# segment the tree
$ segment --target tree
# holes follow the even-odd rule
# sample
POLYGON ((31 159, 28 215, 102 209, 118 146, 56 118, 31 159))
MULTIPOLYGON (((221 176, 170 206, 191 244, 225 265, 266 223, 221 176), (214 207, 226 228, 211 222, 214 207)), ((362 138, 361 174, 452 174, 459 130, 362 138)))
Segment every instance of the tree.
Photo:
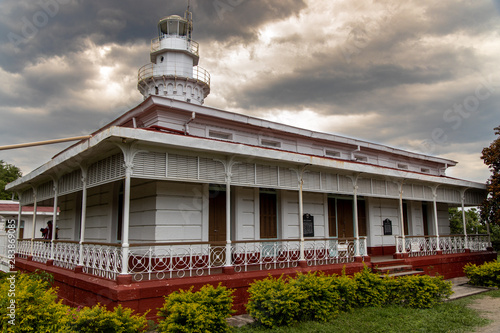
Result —
POLYGON ((2 160, 0 160, 0 200, 10 200, 12 197, 12 193, 5 190, 5 186, 9 183, 13 181, 22 176, 21 170, 17 167, 13 165, 6 163, 2 160))
POLYGON ((488 196, 481 205, 481 218, 491 224, 489 225, 500 225, 500 126, 495 128, 495 134, 499 136, 496 140, 493 141, 489 147, 483 149, 481 157, 492 173, 487 183, 488 196))
POLYGON ((494 129, 495 133, 498 137, 491 143, 489 147, 483 149, 481 157, 492 173, 487 183, 488 196, 483 202, 480 208, 481 210, 481 217, 482 221, 489 223, 491 227, 492 239, 497 242, 500 242, 500 125, 494 129))
MULTIPOLYGON (((486 234, 487 232, 486 226, 480 222, 479 218, 479 214, 476 208, 472 208, 465 211, 466 223, 467 234, 486 234)), ((450 233, 453 234, 463 234, 463 224, 462 211, 455 207, 449 209, 450 233)))

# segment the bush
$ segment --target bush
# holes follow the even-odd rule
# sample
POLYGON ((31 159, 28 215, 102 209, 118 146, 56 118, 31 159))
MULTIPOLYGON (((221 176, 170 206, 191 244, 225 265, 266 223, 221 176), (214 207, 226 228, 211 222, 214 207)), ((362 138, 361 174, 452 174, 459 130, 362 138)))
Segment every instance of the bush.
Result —
POLYGON ((340 299, 340 303, 339 310, 346 312, 351 311, 356 305, 356 294, 357 286, 356 281, 354 281, 352 277, 346 275, 344 270, 342 275, 340 276, 333 275, 331 278, 332 287, 334 288, 339 295, 340 299))
POLYGON ((181 290, 173 293, 165 297, 165 302, 162 308, 159 309, 158 316, 165 319, 160 321, 158 327, 159 332, 230 332, 231 330, 226 321, 233 311, 232 309, 233 291, 220 285, 216 288, 210 285, 203 286, 198 292, 193 293, 191 288, 186 291, 181 290))
POLYGON ((278 278, 269 277, 265 279, 257 281, 251 284, 248 290, 250 297, 246 307, 248 314, 252 316, 258 323, 264 326, 269 327, 285 326, 292 325, 298 322, 301 309, 300 303, 306 299, 308 295, 292 284, 286 282, 291 279, 290 277, 284 278, 282 276, 278 278))
POLYGON ((268 327, 288 326, 304 321, 327 321, 337 316, 340 311, 349 311, 356 307, 380 307, 393 304, 415 308, 430 308, 452 293, 451 282, 444 281, 442 277, 418 276, 407 276, 399 278, 382 278, 377 274, 371 272, 367 266, 353 277, 346 276, 344 271, 341 276, 334 275, 330 276, 319 273, 298 274, 296 278, 275 278, 269 277, 263 280, 253 282, 248 290, 250 296, 247 306, 248 313, 255 319, 258 324, 268 327))
POLYGON ((105 306, 99 304, 95 306, 80 308, 70 310, 68 314, 71 316, 71 322, 69 326, 69 331, 73 332, 92 333, 110 332, 117 333, 130 333, 143 332, 146 330, 147 326, 146 314, 141 316, 132 314, 134 311, 130 309, 124 308, 120 305, 112 311, 108 311, 105 306))
POLYGON ((46 279, 40 278, 39 274, 25 274, 19 273, 3 279, 0 284, 0 315, 2 332, 67 332, 67 325, 69 320, 68 311, 68 307, 57 301, 57 295, 56 290, 50 288, 49 283, 46 279), (12 312, 15 316, 14 321, 11 315, 11 300, 15 300, 15 308, 12 312))
POLYGON ((297 288, 300 292, 304 294, 305 298, 301 298, 299 306, 299 310, 298 321, 311 321, 309 320, 325 322, 333 318, 338 315, 341 304, 341 298, 335 284, 333 283, 334 279, 332 276, 327 276, 323 273, 312 273, 310 272, 305 275, 299 273, 295 279, 291 279, 289 283, 291 286, 297 288))
POLYGON ((497 260, 495 261, 478 266, 474 264, 468 263, 464 268, 465 273, 469 279, 469 283, 473 285, 481 286, 496 287, 500 287, 500 262, 497 260))
POLYGON ((386 304, 387 298, 387 292, 386 287, 385 280, 380 277, 380 275, 371 272, 371 270, 365 265, 362 271, 354 274, 354 281, 356 286, 355 297, 355 305, 358 307, 379 307, 386 304))
POLYGON ((452 283, 448 281, 444 281, 442 276, 432 277, 425 275, 419 276, 413 275, 411 276, 404 276, 397 278, 388 278, 385 282, 387 290, 387 304, 392 304, 406 307, 417 308, 430 308, 443 300, 443 298, 447 298, 453 293, 452 288, 452 283))

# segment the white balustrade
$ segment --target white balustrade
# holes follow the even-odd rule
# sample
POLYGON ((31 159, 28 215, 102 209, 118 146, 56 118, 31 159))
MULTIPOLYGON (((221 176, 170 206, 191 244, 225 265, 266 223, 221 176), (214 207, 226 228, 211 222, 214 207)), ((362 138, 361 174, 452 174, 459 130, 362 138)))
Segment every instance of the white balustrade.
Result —
POLYGON ((111 244, 85 243, 83 245, 83 272, 97 276, 110 279, 116 279, 117 275, 121 273, 122 257, 122 250, 119 245, 111 244))
POLYGON ((72 270, 78 265, 79 255, 79 242, 70 242, 56 241, 54 245, 54 260, 53 264, 54 266, 72 270))
POLYGON ((211 275, 215 269, 221 269, 225 266, 226 248, 224 244, 197 243, 188 244, 178 243, 154 243, 147 246, 131 246, 129 252, 129 273, 132 274, 135 281, 171 278, 177 277, 211 275))
POLYGON ((34 240, 33 243, 33 251, 32 260, 36 262, 46 263, 50 258, 51 250, 51 244, 50 240, 34 240))
MULTIPOLYGON (((166 243, 134 244, 130 245, 128 258, 129 266, 128 274, 132 275, 135 281, 154 280, 208 275, 221 273, 226 264, 226 243, 216 243, 200 242, 198 243, 166 243)), ((297 267, 300 259, 300 240, 285 240, 235 241, 231 244, 231 262, 236 272, 243 272, 297 267)), ((354 238, 346 239, 305 239, 304 244, 304 253, 307 266, 338 264, 354 262, 357 242, 359 241, 359 256, 367 255, 367 237, 360 237, 358 241, 354 238)), ((121 273, 122 257, 122 249, 120 245, 99 243, 83 243, 83 272, 108 279, 115 279, 121 273)), ((396 235, 396 253, 402 253, 404 248, 410 257, 436 255, 438 246, 437 242, 438 238, 434 236, 406 236, 403 244, 403 238, 396 235)), ((79 264, 80 244, 74 241, 54 241, 54 266, 73 270, 79 264)), ((45 263, 50 259, 51 241, 35 240, 18 240, 16 251, 19 258, 28 258, 33 250, 33 261, 45 263)), ((440 236, 439 244, 444 254, 461 253, 465 252, 465 235, 440 236)), ((491 245, 488 235, 469 235, 467 239, 470 251, 484 251, 491 245)))
POLYGON ((488 247, 491 247, 490 237, 487 235, 468 235, 468 245, 471 252, 473 252, 486 251, 488 247))
POLYGON ((26 259, 31 255, 31 240, 27 239, 22 239, 17 241, 16 252, 16 253, 19 258, 26 259))

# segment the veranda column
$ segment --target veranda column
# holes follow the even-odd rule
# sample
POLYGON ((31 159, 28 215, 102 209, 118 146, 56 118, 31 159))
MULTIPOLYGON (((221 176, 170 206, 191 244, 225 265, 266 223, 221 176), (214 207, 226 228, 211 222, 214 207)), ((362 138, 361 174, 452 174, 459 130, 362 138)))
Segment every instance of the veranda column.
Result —
POLYGON ((303 221, 303 174, 304 170, 303 168, 300 175, 299 184, 299 234, 300 242, 299 257, 299 261, 303 262, 304 260, 305 262, 304 244, 305 240, 304 238, 303 221))
POLYGON ((231 221, 230 216, 231 212, 231 208, 230 206, 231 202, 230 198, 231 194, 231 172, 226 173, 226 258, 225 256, 226 261, 225 266, 228 267, 232 266, 231 253, 231 247, 232 243, 231 238, 231 221))
POLYGON ((439 185, 437 186, 432 187, 433 198, 434 222, 435 232, 437 245, 436 243, 436 251, 440 251, 440 243, 438 226, 438 222, 437 205, 437 189, 439 185))
POLYGON ((469 249, 468 239, 467 230, 466 224, 467 224, 466 220, 465 209, 465 191, 468 189, 464 189, 466 190, 461 191, 461 202, 462 214, 463 228, 464 238, 465 236, 464 245, 465 249, 469 249))
POLYGON ((402 247, 402 253, 406 253, 406 248, 405 233, 404 218, 403 199, 403 188, 404 180, 399 183, 400 196, 399 194, 399 207, 400 217, 401 227, 402 247))
POLYGON ((51 252, 50 259, 54 261, 54 248, 55 246, 54 241, 56 238, 56 228, 57 218, 58 198, 58 181, 55 179, 53 180, 54 184, 54 195, 53 216, 52 229, 51 248, 51 252))
POLYGON ((84 254, 84 248, 85 232, 86 218, 87 196, 87 167, 82 167, 82 179, 81 177, 82 183, 82 201, 81 216, 80 235, 80 239, 79 243, 80 245, 79 254, 79 266, 83 266, 84 262, 83 258, 84 254))
POLYGON ((358 187, 357 183, 359 175, 356 175, 353 179, 353 221, 354 225, 355 247, 355 256, 358 257, 360 256, 359 235, 358 214, 358 210, 357 195, 358 187))
MULTIPOLYGON (((122 242, 122 275, 128 274, 128 268, 129 246, 130 248, 129 239, 130 212, 130 196, 131 182, 131 178, 133 171, 133 162, 125 162, 125 173, 124 196, 123 219, 122 242)), ((131 159, 133 160, 133 156, 131 159)))
POLYGON ((30 252, 30 256, 33 256, 34 244, 35 234, 35 230, 37 214, 37 191, 34 187, 33 189, 33 195, 34 201, 32 229, 31 242, 30 252))
POLYGON ((232 268, 232 251, 231 228, 231 187, 232 171, 232 167, 236 164, 241 162, 234 162, 235 157, 233 156, 228 158, 224 161, 219 160, 225 167, 226 195, 226 247, 225 266, 226 272, 233 272, 232 268))
MULTIPOLYGON (((19 240, 20 236, 20 231, 22 215, 22 210, 21 197, 21 193, 18 192, 19 203, 18 212, 18 220, 16 226, 17 230, 16 231, 16 241, 19 240)), ((17 246, 16 247, 17 249, 17 246)))

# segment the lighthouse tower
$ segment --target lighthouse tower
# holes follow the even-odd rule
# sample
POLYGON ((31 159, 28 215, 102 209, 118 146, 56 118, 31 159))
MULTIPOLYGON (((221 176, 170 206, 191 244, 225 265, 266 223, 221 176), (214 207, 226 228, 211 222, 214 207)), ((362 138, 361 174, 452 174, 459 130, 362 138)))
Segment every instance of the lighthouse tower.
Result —
POLYGON ((140 68, 138 74, 138 88, 145 99, 151 95, 162 96, 201 105, 210 92, 210 75, 206 70, 198 66, 199 58, 199 44, 192 39, 193 26, 192 21, 192 15, 189 4, 183 18, 177 15, 173 15, 162 18, 158 24, 158 37, 152 40, 151 44, 150 63, 140 68))

